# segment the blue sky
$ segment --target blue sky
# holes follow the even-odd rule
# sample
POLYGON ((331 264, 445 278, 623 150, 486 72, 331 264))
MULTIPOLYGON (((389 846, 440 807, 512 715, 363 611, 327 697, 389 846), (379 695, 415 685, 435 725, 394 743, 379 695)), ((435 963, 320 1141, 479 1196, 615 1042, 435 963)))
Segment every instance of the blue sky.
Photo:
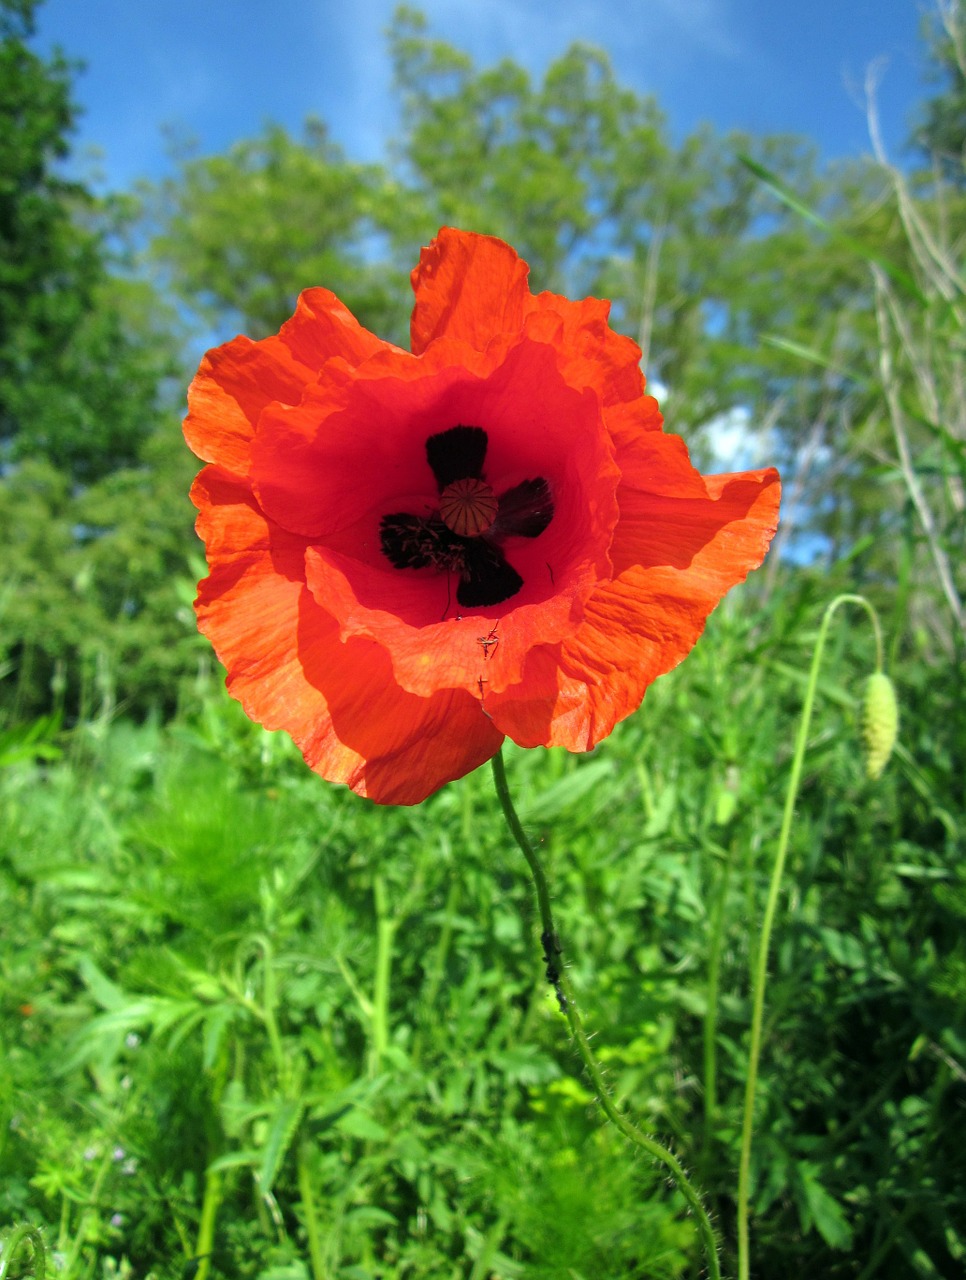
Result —
MULTIPOLYGON (((38 45, 45 51, 55 44, 87 64, 75 92, 84 113, 74 142, 83 172, 108 187, 123 188, 141 177, 158 177, 168 169, 166 136, 193 137, 203 152, 219 151, 273 119, 296 132, 307 113, 321 116, 353 159, 380 159, 395 122, 385 35, 395 0, 47 0, 38 11, 38 45)), ((704 121, 761 132, 795 132, 813 137, 826 159, 858 155, 868 150, 861 91, 868 65, 880 63, 879 110, 887 143, 897 155, 923 88, 917 0, 690 0, 424 0, 432 34, 464 48, 482 65, 510 56, 537 75, 574 40, 584 40, 608 50, 620 80, 641 93, 656 93, 677 137, 704 121)))

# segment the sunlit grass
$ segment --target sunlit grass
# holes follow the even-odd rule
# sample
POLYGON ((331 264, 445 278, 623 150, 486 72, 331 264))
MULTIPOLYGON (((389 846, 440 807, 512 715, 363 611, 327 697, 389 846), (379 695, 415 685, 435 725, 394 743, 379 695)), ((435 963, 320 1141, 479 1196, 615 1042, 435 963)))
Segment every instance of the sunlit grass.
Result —
MULTIPOLYGON (((0 777, 4 1032, 8 1053, 0 1217, 37 1224, 72 1278, 107 1264, 163 1276, 205 1251, 212 1274, 268 1277, 322 1275, 688 1276, 697 1257, 694 1230, 672 1188, 598 1119, 545 976, 525 866, 500 824, 487 770, 463 779, 415 809, 379 809, 310 775, 289 745, 252 727, 214 685, 173 723, 78 725, 57 761, 12 761, 0 777)), ((750 974, 815 619, 789 597, 778 602, 785 625, 773 627, 741 597, 717 615, 691 660, 651 689, 643 709, 589 757, 509 750, 506 763, 526 824, 546 863, 572 983, 614 1096, 637 1125, 669 1142, 706 1193, 730 1263, 740 1113, 746 1068, 750 974)), ((962 1153, 943 1132, 956 1088, 955 982, 964 957, 953 926, 965 892, 947 853, 963 836, 937 789, 943 768, 913 765, 914 735, 949 751, 955 725, 918 713, 900 758, 874 789, 864 776, 860 748, 862 681, 873 651, 862 633, 836 635, 819 700, 792 844, 768 1000, 751 1180, 757 1267, 788 1257, 790 1235, 815 1274, 858 1275, 849 1262, 889 1235, 899 1201, 917 1234, 940 1230, 959 1247, 945 1208, 962 1185, 962 1153)))

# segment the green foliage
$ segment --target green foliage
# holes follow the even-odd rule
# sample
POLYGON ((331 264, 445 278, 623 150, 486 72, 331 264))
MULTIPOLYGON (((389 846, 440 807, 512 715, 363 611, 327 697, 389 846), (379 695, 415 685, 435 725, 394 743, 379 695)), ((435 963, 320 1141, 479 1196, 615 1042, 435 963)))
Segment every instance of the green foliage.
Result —
POLYGON ((966 179, 966 10, 961 0, 944 0, 935 12, 922 17, 929 60, 927 71, 929 80, 940 90, 922 106, 919 120, 913 132, 912 142, 925 153, 928 160, 938 164, 946 179, 962 188, 966 179))
POLYGON ((415 10, 400 9, 389 37, 396 82, 403 106, 404 141, 401 155, 432 220, 499 235, 517 247, 546 288, 562 288, 571 274, 575 258, 613 216, 625 168, 619 162, 635 143, 636 157, 650 159, 661 146, 664 121, 653 99, 643 101, 619 87, 604 53, 577 45, 550 66, 543 84, 535 89, 523 68, 509 61, 479 72, 465 54, 426 36, 427 21, 415 10))
POLYGON ((83 186, 59 176, 74 115, 70 92, 71 66, 57 55, 47 63, 29 48, 35 4, 7 2, 0 9, 0 106, 6 124, 0 143, 0 533, 5 552, 0 594, 0 669, 3 722, 43 717, 52 705, 75 716, 115 698, 106 673, 124 671, 122 698, 141 708, 175 703, 177 681, 192 662, 179 643, 186 635, 177 587, 190 551, 190 515, 181 497, 191 469, 174 437, 171 409, 162 407, 176 372, 177 330, 170 308, 147 283, 122 270, 122 234, 130 225, 131 207, 124 201, 99 202, 83 186))
POLYGON ((302 140, 293 139, 279 126, 268 126, 260 137, 238 143, 222 156, 184 158, 179 174, 157 193, 155 213, 161 229, 153 247, 179 295, 207 321, 240 326, 255 339, 275 332, 292 313, 299 293, 311 284, 323 284, 335 293, 363 323, 383 336, 404 339, 408 309, 401 281, 385 264, 373 261, 373 241, 396 223, 402 199, 379 167, 350 163, 319 120, 308 119, 302 140))
MULTIPOLYGON (((511 61, 482 70, 403 9, 389 34, 403 123, 389 166, 354 164, 313 120, 298 139, 273 126, 221 156, 191 157, 147 204, 102 200, 60 176, 73 117, 69 63, 30 51, 34 0, 0 0, 0 102, 11 125, 0 140, 0 536, 5 565, 0 587, 0 1038, 0 1218, 19 1232, 18 1265, 36 1267, 38 1239, 59 1276, 255 1277, 682 1277, 698 1266, 694 1231, 676 1194, 598 1118, 544 981, 529 888, 482 771, 411 810, 376 810, 310 776, 290 745, 250 724, 220 692, 190 610, 199 569, 185 494, 194 467, 176 431, 178 312, 258 336, 278 328, 305 285, 329 286, 373 330, 403 343, 414 252, 445 221, 506 236, 532 263, 534 286, 612 297, 614 323, 641 341, 647 368, 668 383, 668 422, 710 456, 716 415, 744 414, 751 447, 787 461, 783 537, 821 535, 829 572, 791 571, 773 556, 759 583, 716 614, 697 652, 591 757, 511 752, 510 783, 546 858, 570 972, 614 1094, 640 1125, 670 1139, 707 1194, 731 1264, 752 963, 814 627, 830 596, 861 583, 885 617, 901 711, 900 743, 877 785, 864 776, 860 693, 873 663, 863 634, 837 628, 822 683, 773 949, 753 1155, 753 1270, 756 1274, 929 1280, 963 1271, 966 888, 962 816, 966 721, 961 675, 963 578, 962 193, 951 167, 905 177, 881 164, 827 173, 801 140, 696 134, 675 143, 657 103, 620 86, 604 53, 575 45, 536 82, 511 61), (125 242, 151 236, 155 286, 125 242)), ((957 108, 955 76, 923 125, 931 149, 942 149, 957 108)), ((955 40, 933 55, 951 69, 955 40)))
MULTIPOLYGON (((167 725, 94 722, 75 731, 62 761, 11 763, 0 781, 0 889, 18 921, 0 954, 10 1081, 0 1171, 5 1214, 41 1225, 78 1275, 97 1257, 146 1273, 165 1259, 211 1252, 216 1273, 392 1276, 449 1274, 687 1276, 696 1241, 677 1197, 597 1119, 544 981, 528 878, 500 824, 487 770, 449 787, 417 810, 378 810, 308 774, 286 741, 260 731, 210 685, 187 716, 167 725)), ((775 945, 754 1151, 754 1267, 762 1274, 899 1277, 954 1273, 966 1243, 955 1227, 966 1171, 955 1123, 966 1034, 963 1016, 964 835, 955 787, 966 755, 966 709, 960 687, 910 663, 897 678, 903 710, 902 747, 876 788, 866 780, 860 749, 862 685, 873 655, 864 634, 840 629, 824 676, 775 945)), ((784 793, 784 780, 816 614, 807 580, 773 602, 787 629, 763 624, 749 596, 717 615, 693 658, 650 691, 643 710, 588 759, 557 752, 511 752, 509 778, 550 873, 566 959, 612 1090, 637 1121, 672 1139, 705 1190, 728 1241, 745 1064, 749 970, 784 793)))
POLYGON ((623 1167, 618 1136, 600 1128, 561 1078, 567 1051, 538 981, 539 965, 520 917, 528 888, 512 867, 499 867, 498 830, 480 829, 486 776, 468 781, 420 811, 379 813, 295 770, 291 751, 256 733, 219 699, 203 721, 165 731, 117 726, 105 735, 83 737, 34 805, 31 768, 9 769, 4 794, 4 870, 12 896, 29 899, 41 927, 4 955, 4 984, 17 1001, 10 1011, 18 1105, 3 1180, 27 1212, 53 1221, 67 1206, 57 1247, 80 1265, 95 1256, 122 1256, 144 1271, 155 1258, 195 1252, 203 1203, 218 1200, 215 1267, 231 1274, 254 1275, 304 1256, 310 1209, 326 1269, 341 1274, 431 1274, 463 1263, 549 1277, 567 1265, 589 1276, 601 1262, 615 1274, 680 1275, 690 1234, 652 1170, 623 1167), (388 860, 373 845, 371 822, 385 816, 396 855, 388 860), (225 730, 234 738, 236 768, 224 765, 225 730), (37 1058, 68 1042, 43 1068, 37 1058), (52 1070, 49 1089, 33 1073, 52 1070))
MULTIPOLYGON (((858 484, 862 459, 857 450, 843 455, 836 468, 849 484, 848 494, 862 493, 862 503, 852 503, 834 484, 826 495, 838 531, 867 576, 896 582, 903 605, 936 625, 937 609, 953 623, 947 645, 959 645, 966 630, 962 497, 966 476, 966 410, 961 373, 966 340, 966 286, 957 263, 965 211, 962 196, 940 180, 930 183, 920 195, 905 175, 889 164, 874 129, 880 176, 888 188, 888 224, 874 238, 866 226, 858 237, 841 221, 830 221, 762 166, 745 157, 745 161, 785 207, 822 232, 831 251, 844 255, 852 270, 869 274, 867 306, 875 326, 848 317, 842 330, 858 356, 847 365, 828 338, 818 346, 784 336, 771 338, 771 346, 822 371, 842 406, 854 404, 849 421, 861 434, 862 449, 875 453, 880 465, 864 473, 875 482, 876 500, 870 504, 858 484)), ((938 625, 945 636, 950 628, 945 617, 938 625)))
POLYGON ((190 567, 192 513, 184 498, 194 469, 170 423, 166 438, 159 433, 147 442, 142 466, 116 470, 84 490, 74 491, 64 473, 40 460, 25 461, 0 483, 0 538, 5 548, 4 581, 0 601, 0 674, 5 675, 3 704, 9 718, 36 716, 52 703, 74 717, 122 702, 129 710, 173 709, 180 685, 208 655, 195 630, 191 606, 198 569, 190 567))
POLYGON ((108 277, 108 236, 118 230, 125 216, 123 203, 97 201, 85 187, 60 176, 57 165, 66 155, 75 112, 70 93, 71 66, 59 55, 45 63, 25 42, 32 33, 34 4, 6 4, 0 37, 0 113, 6 123, 0 143, 0 461, 41 456, 76 481, 85 482, 137 461, 142 441, 156 423, 159 381, 174 370, 172 340, 155 321, 143 322, 152 310, 131 286, 128 297, 118 298, 119 286, 108 277))

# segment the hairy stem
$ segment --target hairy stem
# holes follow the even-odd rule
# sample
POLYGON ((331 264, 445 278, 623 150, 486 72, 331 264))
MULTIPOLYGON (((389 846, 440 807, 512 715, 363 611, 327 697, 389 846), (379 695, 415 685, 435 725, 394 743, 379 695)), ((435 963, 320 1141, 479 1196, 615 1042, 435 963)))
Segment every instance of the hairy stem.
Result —
POLYGON ((300 1143, 297 1164, 297 1176, 300 1199, 303 1207, 311 1268, 313 1280, 329 1280, 329 1274, 325 1264, 323 1246, 319 1227, 314 1195, 308 1161, 308 1144, 304 1141, 300 1143))
POLYGON ((626 1138, 664 1166, 674 1178, 696 1219, 708 1261, 709 1274, 715 1280, 720 1280, 720 1269, 714 1232, 707 1212, 676 1157, 658 1142, 642 1133, 618 1110, 604 1082, 601 1069, 594 1056, 576 1004, 573 988, 562 961, 562 949, 554 922, 547 880, 536 850, 524 832, 511 798, 501 749, 491 760, 496 790, 509 830, 528 863, 536 890, 548 980, 554 988, 577 1050, 596 1093, 599 1104, 606 1115, 626 1138))
POLYGON ((881 671, 883 662, 883 643, 877 614, 867 600, 859 595, 844 594, 835 598, 825 610, 814 650, 794 752, 786 800, 766 902, 752 984, 752 1019, 749 1047, 749 1061, 744 1100, 739 1167, 737 1219, 739 1280, 748 1280, 750 1267, 749 1230, 750 1161, 754 1116, 754 1106, 761 1049, 769 950, 780 890, 790 839, 817 687, 819 670, 832 617, 842 604, 854 604, 863 608, 871 619, 876 639, 877 669, 881 671))
POLYGON ((373 885, 377 924, 377 944, 376 967, 372 1001, 372 1029, 370 1067, 370 1076, 376 1075, 389 1043, 388 1010, 393 946, 397 923, 390 911, 385 883, 381 875, 376 874, 373 885))
POLYGON ((23 1246, 30 1246, 32 1257, 33 1276, 38 1280, 45 1280, 46 1272, 46 1253, 42 1233, 36 1228, 23 1223, 14 1227, 2 1242, 2 1251, 0 1251, 0 1280, 6 1280, 10 1277, 23 1274, 19 1268, 15 1273, 11 1269, 16 1258, 23 1246))

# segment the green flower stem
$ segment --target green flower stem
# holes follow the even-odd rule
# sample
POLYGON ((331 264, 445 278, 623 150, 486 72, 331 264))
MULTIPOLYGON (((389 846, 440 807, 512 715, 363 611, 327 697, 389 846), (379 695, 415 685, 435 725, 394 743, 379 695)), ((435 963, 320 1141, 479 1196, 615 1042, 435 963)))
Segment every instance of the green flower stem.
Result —
POLYGON ((113 1156, 110 1149, 102 1158, 91 1189, 85 1199, 85 1205, 73 1234, 69 1247, 66 1246, 65 1235, 70 1219, 70 1203, 65 1199, 62 1209, 59 1238, 65 1254, 64 1269, 65 1274, 70 1275, 79 1263, 83 1249, 88 1240, 88 1222, 96 1215, 102 1187, 113 1163, 113 1156))
POLYGON ((704 1129, 699 1167, 702 1177, 706 1176, 711 1155, 718 1107, 717 1078, 717 1037, 719 1006, 721 959, 724 947, 725 927, 725 911, 734 860, 734 850, 729 846, 721 881, 709 921, 711 938, 709 952, 706 1004, 702 1030, 703 1052, 703 1065, 704 1129))
POLYGON ((791 833, 817 687, 819 670, 832 617, 842 604, 854 604, 864 608, 871 619, 876 639, 877 669, 881 671, 883 662, 883 643, 877 615, 869 602, 861 595, 843 594, 833 599, 823 615, 812 660, 793 758, 786 801, 766 903, 752 984, 753 1002, 748 1069, 744 1099, 738 1184, 737 1222, 739 1280, 748 1280, 750 1263, 749 1246, 749 1222, 750 1158, 754 1116, 754 1106, 761 1049, 769 948, 791 833))
POLYGON ((308 1145, 306 1141, 301 1141, 299 1148, 297 1163, 297 1175, 299 1194, 303 1209, 313 1280, 329 1280, 329 1273, 325 1263, 323 1246, 308 1161, 308 1145))
POLYGON ((565 967, 556 963, 561 958, 561 949, 554 923, 547 880, 535 849, 524 832, 511 798, 501 749, 491 760, 497 794, 509 829, 527 862, 534 880, 541 922, 548 978, 553 984, 579 1054, 596 1093, 599 1104, 607 1116, 625 1137, 667 1168, 676 1181, 696 1218, 708 1260, 709 1273, 713 1280, 720 1280, 717 1246, 711 1223, 698 1195, 688 1180, 681 1165, 674 1155, 655 1140, 643 1134, 622 1115, 608 1092, 599 1066, 593 1054, 578 1011, 572 986, 565 967))
POLYGON ((391 969, 394 938, 398 922, 391 914, 384 879, 377 873, 373 883, 377 924, 377 944, 376 967, 372 1001, 370 1076, 375 1076, 388 1047, 389 1040, 388 1011, 391 969))
POLYGON ((33 1276, 38 1280, 45 1280, 46 1272, 46 1253, 43 1238, 39 1230, 29 1225, 21 1224, 12 1229, 8 1235, 0 1243, 0 1280, 5 1280, 9 1277, 22 1274, 19 1268, 15 1273, 11 1271, 13 1263, 22 1246, 29 1245, 32 1255, 33 1276))
POLYGON ((289 1073, 289 1069, 276 1014, 278 1007, 278 995, 275 977, 275 965, 272 945, 267 937, 260 935, 257 940, 263 951, 263 1020, 270 1043, 277 1076, 281 1089, 285 1090, 289 1073))
POLYGON ((200 1221, 194 1257, 198 1261, 194 1280, 207 1280, 210 1269, 210 1263, 218 1212, 222 1197, 222 1179, 219 1171, 214 1171, 209 1167, 206 1171, 200 1221))
MULTIPOLYGON (((208 1104, 204 1112, 204 1130, 206 1150, 206 1164, 200 1217, 192 1261, 197 1263, 193 1280, 208 1280, 219 1210, 223 1199, 224 1187, 221 1171, 211 1167, 222 1151, 224 1134, 221 1123, 221 1104, 229 1068, 229 1058, 227 1048, 223 1046, 208 1074, 208 1104)), ((264 966, 269 967, 269 958, 266 953, 264 966)))
POLYGON ((272 943, 265 934, 258 933, 244 939, 236 950, 235 959, 235 994, 242 1006, 264 1026, 267 1035, 277 1078, 281 1088, 285 1091, 288 1072, 288 1066, 277 1019, 278 999, 272 943), (261 952, 263 970, 262 999, 261 1005, 253 996, 245 994, 248 984, 245 968, 252 950, 261 952))

